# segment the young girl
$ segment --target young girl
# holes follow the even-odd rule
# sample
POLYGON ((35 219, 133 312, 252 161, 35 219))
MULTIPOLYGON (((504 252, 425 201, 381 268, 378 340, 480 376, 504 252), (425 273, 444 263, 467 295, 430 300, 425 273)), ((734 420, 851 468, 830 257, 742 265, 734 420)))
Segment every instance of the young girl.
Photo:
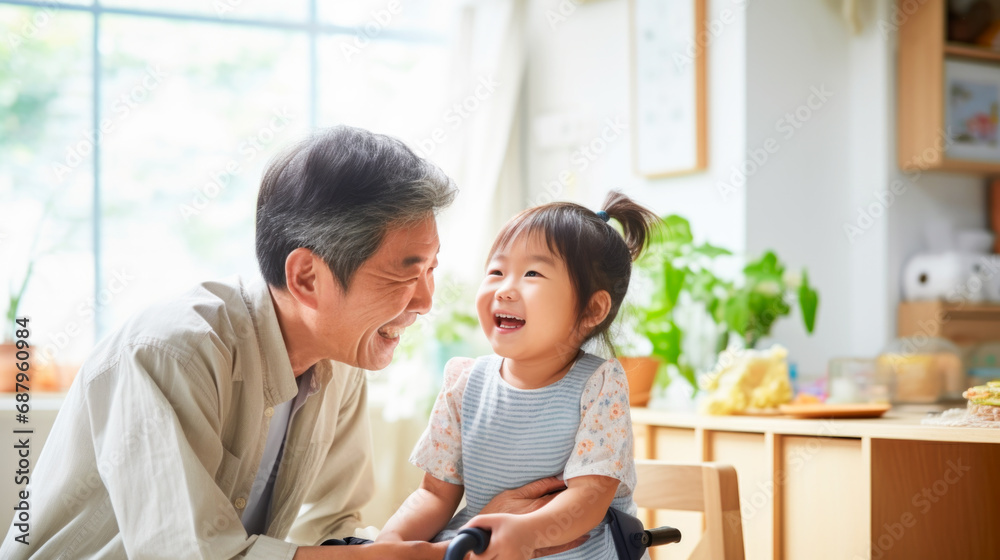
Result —
POLYGON ((618 360, 605 360, 581 350, 583 344, 595 338, 611 349, 607 332, 618 311, 628 287, 632 262, 642 251, 657 216, 619 192, 611 192, 599 213, 571 203, 552 203, 522 211, 503 227, 490 251, 486 274, 476 299, 480 323, 496 355, 476 359, 454 358, 445 367, 443 388, 437 400, 428 426, 410 460, 426 472, 422 483, 386 525, 377 540, 448 540, 466 525, 492 530, 490 546, 479 558, 507 560, 532 557, 536 550, 564 545, 588 534, 582 546, 549 557, 563 559, 616 560, 611 534, 603 520, 609 506, 636 515, 632 494, 636 482, 627 380, 618 360), (532 514, 477 514, 497 493, 549 476, 562 476, 568 488, 532 514), (453 517, 464 493, 468 505, 453 517), (622 235, 607 221, 612 217, 622 226, 622 235))

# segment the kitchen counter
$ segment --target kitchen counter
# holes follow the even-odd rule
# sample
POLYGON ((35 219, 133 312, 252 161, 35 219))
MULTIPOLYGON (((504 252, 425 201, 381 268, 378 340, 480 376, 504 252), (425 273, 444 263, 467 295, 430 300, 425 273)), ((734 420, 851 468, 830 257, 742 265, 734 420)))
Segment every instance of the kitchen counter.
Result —
MULTIPOLYGON (((739 479, 742 520, 747 559, 785 559, 1000 558, 1000 450, 1000 429, 921 426, 922 414, 892 410, 880 419, 802 419, 750 416, 709 416, 640 408, 632 408, 637 457, 686 462, 715 461, 735 466, 739 479)), ((657 559, 680 557, 695 544, 701 528, 700 515, 681 512, 659 512, 644 522, 678 526, 686 536, 682 543, 655 550, 657 559)))

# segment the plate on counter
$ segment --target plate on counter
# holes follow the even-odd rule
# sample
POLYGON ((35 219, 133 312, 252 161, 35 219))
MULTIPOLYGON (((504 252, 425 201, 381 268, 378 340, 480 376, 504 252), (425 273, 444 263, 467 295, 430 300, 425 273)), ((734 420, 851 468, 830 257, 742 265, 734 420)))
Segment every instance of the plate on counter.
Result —
POLYGON ((888 404, 833 404, 812 403, 808 404, 783 404, 778 407, 782 414, 799 418, 873 418, 880 417, 892 407, 888 404))

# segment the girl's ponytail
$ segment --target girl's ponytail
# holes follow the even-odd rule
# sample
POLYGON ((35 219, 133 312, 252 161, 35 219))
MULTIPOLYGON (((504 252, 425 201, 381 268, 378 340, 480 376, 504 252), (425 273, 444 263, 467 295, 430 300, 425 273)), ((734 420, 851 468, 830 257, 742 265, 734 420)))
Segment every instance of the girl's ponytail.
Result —
POLYGON ((627 247, 632 261, 636 260, 647 246, 653 229, 659 224, 660 218, 653 212, 638 204, 620 191, 610 191, 607 196, 602 206, 602 210, 607 213, 608 217, 613 218, 621 224, 624 238, 627 247))

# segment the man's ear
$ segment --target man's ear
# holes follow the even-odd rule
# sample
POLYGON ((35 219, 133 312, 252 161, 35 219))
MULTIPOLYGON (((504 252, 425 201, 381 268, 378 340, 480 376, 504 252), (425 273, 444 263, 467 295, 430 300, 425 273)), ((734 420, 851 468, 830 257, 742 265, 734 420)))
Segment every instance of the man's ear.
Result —
POLYGON ((286 259, 285 267, 286 289, 297 302, 311 309, 318 308, 320 283, 319 275, 323 273, 319 266, 323 261, 309 249, 300 247, 290 252, 286 259))
POLYGON ((609 294, 606 290, 600 290, 592 295, 589 302, 582 322, 584 327, 588 330, 593 328, 602 323, 605 319, 610 311, 611 305, 611 298, 609 294))

